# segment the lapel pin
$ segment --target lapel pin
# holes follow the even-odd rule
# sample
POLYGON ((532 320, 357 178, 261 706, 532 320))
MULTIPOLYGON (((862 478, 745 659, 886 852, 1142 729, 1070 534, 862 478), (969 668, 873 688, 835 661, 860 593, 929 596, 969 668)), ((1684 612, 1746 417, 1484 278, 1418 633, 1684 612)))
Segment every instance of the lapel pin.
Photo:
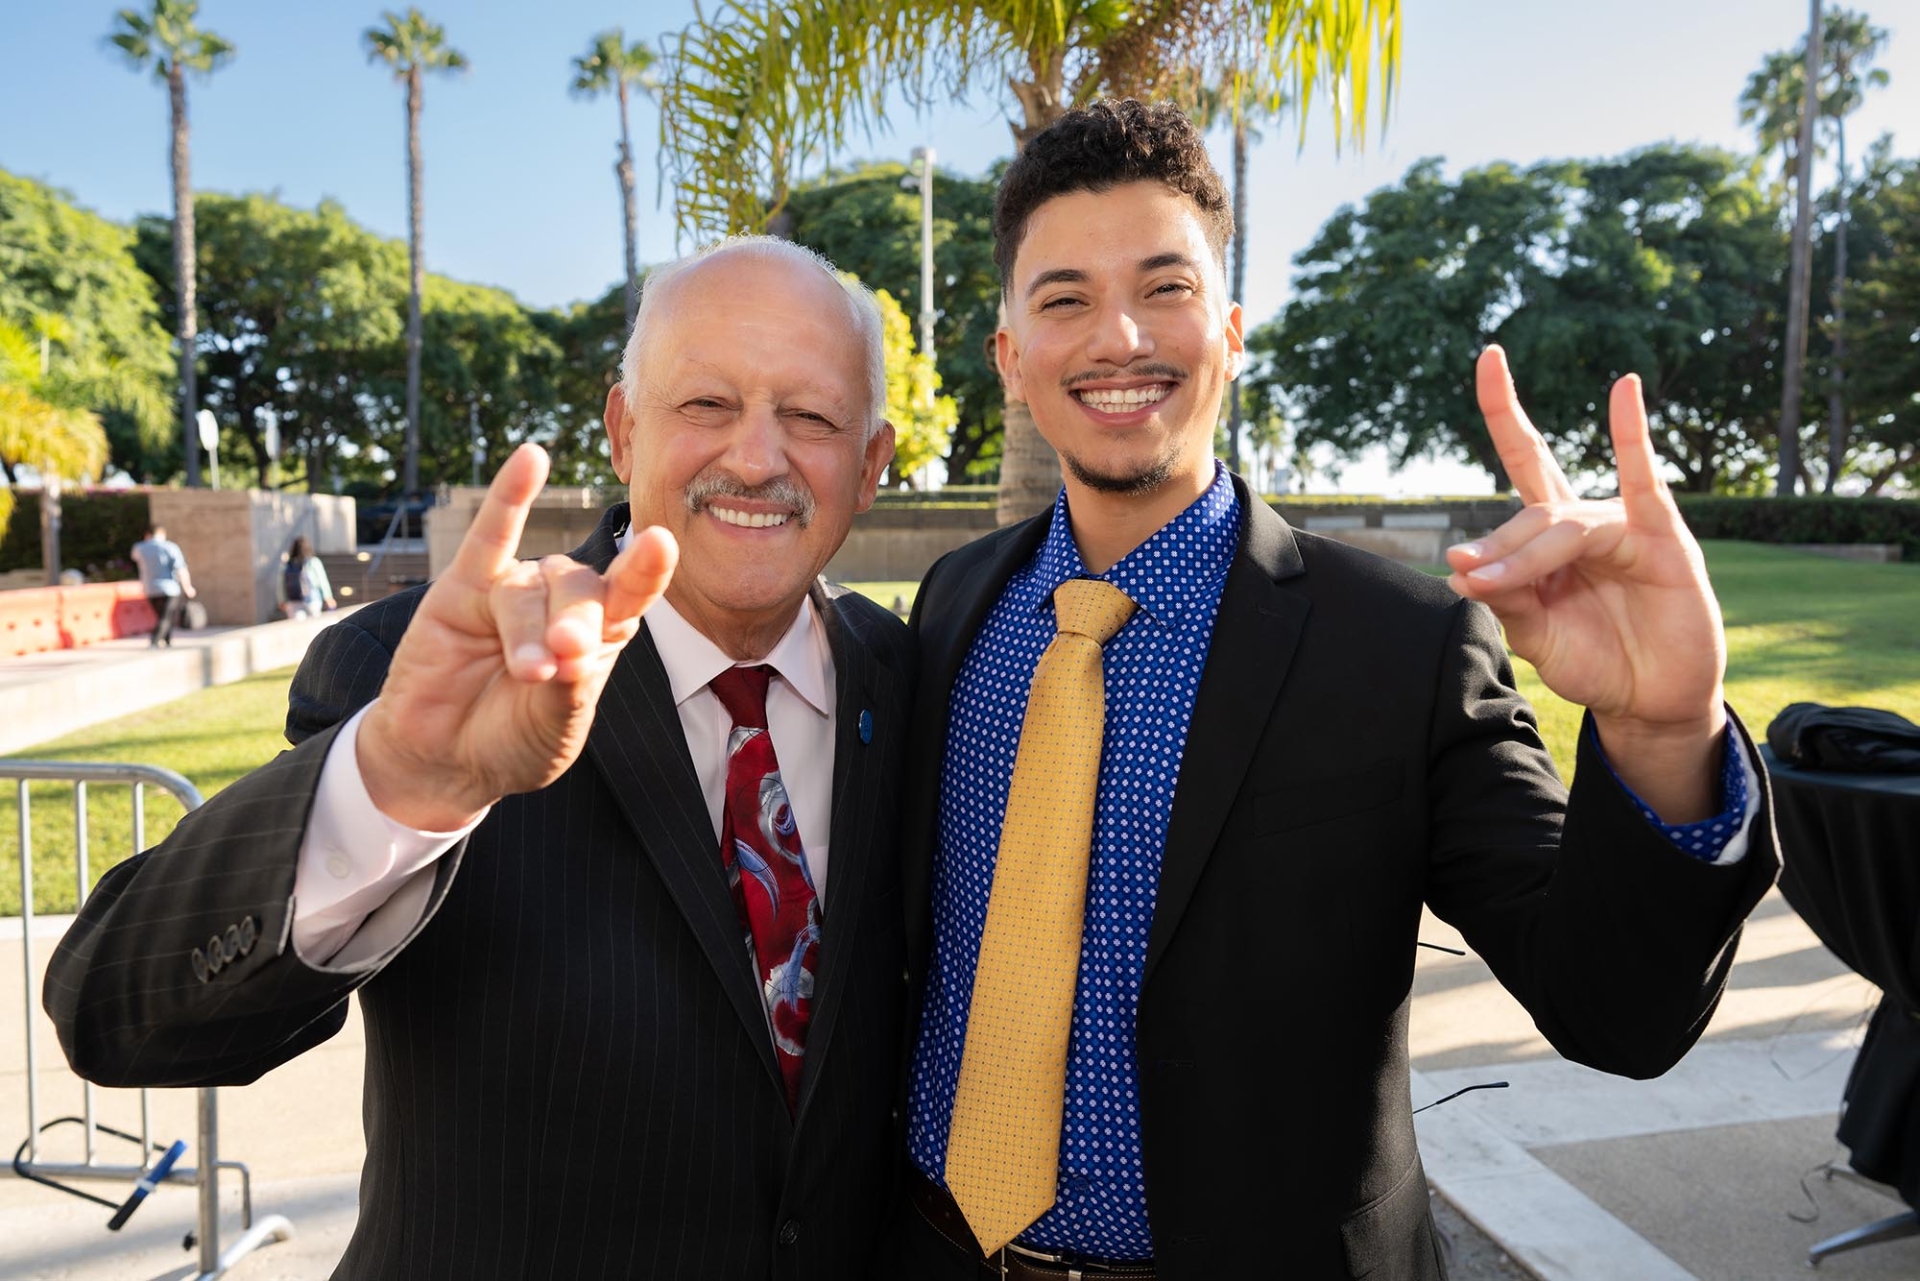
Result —
POLYGON ((860 739, 863 745, 870 744, 873 732, 873 719, 870 711, 862 710, 859 717, 858 728, 860 739))

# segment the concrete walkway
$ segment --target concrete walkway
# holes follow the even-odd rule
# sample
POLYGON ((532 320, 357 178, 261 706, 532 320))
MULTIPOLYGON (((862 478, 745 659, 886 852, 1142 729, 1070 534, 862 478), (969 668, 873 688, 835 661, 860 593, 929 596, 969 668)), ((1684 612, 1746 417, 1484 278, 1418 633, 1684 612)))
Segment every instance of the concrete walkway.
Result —
MULTIPOLYGON (((1727 996, 1702 1042, 1675 1071, 1652 1083, 1611 1078, 1558 1060, 1480 960, 1421 950, 1411 1028, 1416 1106, 1470 1085, 1505 1079, 1510 1088, 1472 1092, 1416 1118, 1428 1173, 1442 1195, 1529 1271, 1550 1281, 1786 1281, 1807 1276, 1806 1249, 1818 1240, 1900 1210, 1890 1195, 1820 1175, 1822 1163, 1846 1158, 1833 1136, 1842 1086, 1877 991, 1838 963, 1775 892, 1762 901, 1743 938, 1727 996)), ((288 1215, 296 1235, 243 1261, 233 1277, 307 1281, 328 1276, 350 1233, 363 1143, 359 1123, 363 1041, 356 1009, 340 1036, 248 1087, 221 1091, 221 1155, 252 1167, 255 1213, 288 1215)), ((281 623, 183 637, 173 651, 153 654, 139 641, 35 659, 0 660, 0 744, 14 753, 36 741, 209 684, 295 662, 321 623, 281 623), (18 724, 31 715, 59 726, 26 736, 18 724)), ((196 1213, 192 1188, 167 1185, 154 1194, 121 1234, 105 1232, 106 1210, 5 1174, 0 1174, 0 1277, 70 1281, 172 1280, 194 1275, 193 1257, 179 1246, 196 1213)), ((41 972, 66 918, 41 918, 27 941, 17 920, 0 920, 0 1145, 10 1152, 28 1133, 22 1028, 28 1007, 36 1020, 41 1121, 79 1111, 81 1088, 62 1066, 51 1027, 37 1008, 41 972)), ((1832 1257, 1818 1275, 1846 1279, 1920 1277, 1920 1237, 1832 1257)), ((192 1093, 155 1092, 155 1137, 194 1139, 192 1093)), ((137 1094, 100 1090, 97 1114, 106 1124, 137 1131, 137 1094)), ((238 1233, 238 1182, 227 1181, 225 1241, 238 1233)), ((1429 918, 1422 939, 1457 946, 1452 930, 1429 918)), ((47 1140, 56 1160, 80 1131, 64 1126, 47 1140)), ((125 1189, 103 1184, 93 1190, 116 1201, 125 1189)))
POLYGON ((0 755, 20 755, 23 750, 99 722, 183 697, 200 689, 243 679, 249 675, 297 664, 315 634, 350 611, 338 611, 316 619, 276 621, 255 626, 176 631, 171 648, 155 651, 144 637, 127 638, 81 648, 0 659, 0 755))

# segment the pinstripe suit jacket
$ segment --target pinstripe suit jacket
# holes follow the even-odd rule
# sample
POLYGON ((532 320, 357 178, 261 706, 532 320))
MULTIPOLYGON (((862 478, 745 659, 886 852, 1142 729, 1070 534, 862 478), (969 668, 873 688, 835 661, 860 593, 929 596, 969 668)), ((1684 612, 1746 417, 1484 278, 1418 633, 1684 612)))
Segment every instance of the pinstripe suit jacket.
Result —
MULTIPOLYGON (((296 857, 325 754, 338 724, 377 693, 420 591, 374 604, 321 634, 292 684, 287 734, 297 745, 187 816, 167 841, 105 875, 51 963, 44 998, 75 1070, 106 1085, 244 1084, 339 1030, 349 992, 360 991, 368 1043, 364 1114, 368 1145, 357 1226, 336 1278, 841 1278, 867 1256, 898 1178, 889 1127, 900 1031, 904 928, 890 835, 915 659, 905 627, 863 598, 820 584, 813 593, 836 662, 838 695, 831 826, 833 869, 816 1009, 797 1112, 789 1116, 734 905, 658 654, 645 629, 617 662, 581 760, 548 788, 503 800, 473 834, 440 861, 428 909, 397 952, 350 973, 314 970, 288 944, 296 857), (202 981, 190 956, 223 935, 236 955, 202 981)), ((604 569, 628 513, 616 506, 574 557, 604 569)))

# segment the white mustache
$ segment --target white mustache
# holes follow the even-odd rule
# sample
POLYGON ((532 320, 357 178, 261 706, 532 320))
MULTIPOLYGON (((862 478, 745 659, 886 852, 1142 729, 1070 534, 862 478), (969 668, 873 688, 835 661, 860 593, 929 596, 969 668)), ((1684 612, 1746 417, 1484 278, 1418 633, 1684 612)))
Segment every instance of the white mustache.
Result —
POLYGON ((733 498, 766 503, 788 509, 802 528, 808 527, 817 506, 811 493, 784 476, 758 486, 748 486, 737 478, 722 472, 697 476, 685 490, 685 502, 689 512, 699 514, 714 498, 733 498))

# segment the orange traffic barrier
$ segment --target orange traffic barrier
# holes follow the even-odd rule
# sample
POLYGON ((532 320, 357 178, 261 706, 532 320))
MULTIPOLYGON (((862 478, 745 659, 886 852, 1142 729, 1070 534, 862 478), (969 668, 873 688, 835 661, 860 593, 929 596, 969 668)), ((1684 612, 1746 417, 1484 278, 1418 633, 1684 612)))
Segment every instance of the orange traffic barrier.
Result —
POLYGON ((155 617, 136 580, 69 587, 45 587, 0 591, 0 656, 17 656, 84 646, 119 637, 143 635, 153 630, 155 617))

